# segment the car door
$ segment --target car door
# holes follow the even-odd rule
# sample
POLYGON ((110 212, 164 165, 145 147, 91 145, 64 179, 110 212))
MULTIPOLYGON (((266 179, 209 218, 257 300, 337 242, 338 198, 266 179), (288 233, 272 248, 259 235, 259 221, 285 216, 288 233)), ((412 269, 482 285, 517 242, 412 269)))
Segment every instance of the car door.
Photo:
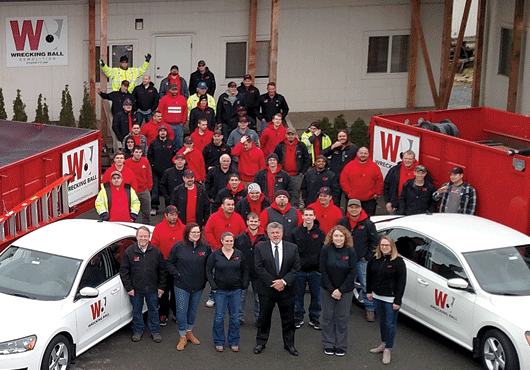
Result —
POLYGON ((121 312, 123 288, 119 275, 116 271, 113 260, 108 248, 105 248, 92 257, 84 268, 81 279, 78 286, 77 292, 84 287, 92 287, 98 289, 99 293, 98 297, 94 298, 82 298, 77 296, 74 304, 76 315, 78 341, 77 339, 78 352, 93 343, 120 324, 121 320, 121 312))
POLYGON ((417 270, 417 314, 419 318, 456 340, 470 345, 472 336, 472 325, 476 295, 471 287, 467 290, 460 290, 449 288, 447 284, 448 280, 454 278, 462 278, 468 281, 466 273, 455 253, 445 246, 433 240, 430 244, 429 252, 424 261, 424 266, 417 270))

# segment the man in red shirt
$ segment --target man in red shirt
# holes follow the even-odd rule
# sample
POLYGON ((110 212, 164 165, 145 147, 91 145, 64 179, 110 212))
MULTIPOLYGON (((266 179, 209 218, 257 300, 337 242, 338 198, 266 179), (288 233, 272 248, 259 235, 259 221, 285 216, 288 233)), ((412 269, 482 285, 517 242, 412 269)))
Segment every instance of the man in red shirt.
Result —
POLYGON ((246 225, 243 219, 239 214, 235 212, 235 204, 233 199, 227 197, 223 199, 223 201, 219 210, 211 215, 207 222, 204 230, 206 239, 213 251, 222 247, 221 240, 221 235, 226 232, 232 232, 232 234, 237 235, 241 233, 246 229, 246 225))
POLYGON ((282 123, 282 113, 276 113, 273 117, 272 121, 268 123, 267 128, 264 129, 260 138, 260 147, 263 151, 265 156, 267 156, 272 153, 273 153, 277 145, 285 139, 286 133, 286 129, 282 123))
POLYGON ((183 125, 186 123, 188 115, 188 110, 186 98, 178 92, 178 85, 174 83, 169 85, 169 92, 160 100, 158 108, 162 115, 162 122, 170 125, 173 130, 175 139, 174 140, 179 150, 182 147, 183 141, 183 125))
POLYGON ((343 190, 347 195, 349 199, 357 199, 361 201, 362 207, 370 217, 375 214, 377 203, 375 199, 383 194, 383 177, 379 166, 369 158, 369 150, 365 147, 361 147, 357 153, 357 157, 346 165, 343 170, 340 177, 340 184, 343 190))
POLYGON ((150 219, 151 199, 150 192, 153 186, 151 167, 147 158, 143 156, 143 152, 142 147, 136 145, 133 149, 133 156, 125 161, 125 166, 132 170, 136 178, 137 184, 136 192, 140 202, 140 211, 142 215, 142 223, 150 225, 150 219))
POLYGON ((205 146, 212 142, 213 136, 213 132, 208 129, 208 121, 204 118, 198 119, 198 125, 194 132, 189 136, 193 139, 194 147, 195 149, 202 153, 205 146))
POLYGON ((123 184, 122 174, 118 171, 115 171, 110 175, 111 179, 111 183, 103 183, 101 186, 101 190, 98 194, 95 201, 95 207, 101 221, 110 221, 133 222, 136 220, 140 207, 140 203, 136 194, 129 184, 123 184))
POLYGON ((194 140, 189 136, 184 139, 184 146, 176 154, 184 154, 187 165, 187 167, 193 170, 195 174, 196 181, 203 183, 206 179, 206 173, 204 159, 201 151, 197 150, 194 146, 194 140))
POLYGON ((125 154, 121 151, 116 151, 113 161, 114 162, 105 172, 103 176, 102 183, 110 182, 111 178, 111 173, 118 171, 122 174, 123 183, 128 184, 136 191, 137 185, 136 177, 132 171, 132 170, 128 168, 124 165, 125 161, 125 154))
POLYGON ((190 169, 186 169, 183 178, 184 183, 176 187, 173 191, 170 200, 170 205, 175 205, 179 211, 179 217, 184 224, 195 222, 200 226, 204 226, 209 215, 209 211, 210 205, 208 196, 203 186, 195 181, 195 173, 190 169))
MULTIPOLYGON (((164 218, 160 223, 156 225, 151 238, 151 244, 152 244, 161 250, 165 260, 174 244, 182 239, 185 226, 178 217, 178 209, 172 205, 167 206, 164 214, 164 218)), ((160 326, 166 326, 170 312, 170 307, 173 313, 176 318, 176 305, 173 286, 174 286, 173 275, 167 274, 166 287, 164 293, 159 300, 160 307, 159 311, 160 319, 160 326)))
POLYGON ((319 199, 314 203, 310 204, 309 207, 313 209, 315 214, 316 219, 319 221, 319 226, 324 232, 327 235, 330 230, 337 225, 338 221, 343 217, 342 211, 333 203, 332 196, 332 190, 328 187, 323 187, 319 190, 318 195, 319 199))
POLYGON ((243 182, 246 188, 252 182, 256 173, 260 170, 265 168, 265 161, 262 149, 256 147, 255 143, 252 142, 250 136, 246 135, 241 138, 239 143, 232 149, 232 155, 239 158, 238 163, 238 169, 241 175, 243 182))
POLYGON ((140 133, 146 137, 147 143, 148 148, 152 141, 158 137, 158 128, 161 124, 166 127, 168 131, 168 138, 174 141, 174 135, 173 131, 170 126, 162 122, 162 113, 158 110, 153 113, 153 116, 150 121, 143 125, 141 129, 140 133))

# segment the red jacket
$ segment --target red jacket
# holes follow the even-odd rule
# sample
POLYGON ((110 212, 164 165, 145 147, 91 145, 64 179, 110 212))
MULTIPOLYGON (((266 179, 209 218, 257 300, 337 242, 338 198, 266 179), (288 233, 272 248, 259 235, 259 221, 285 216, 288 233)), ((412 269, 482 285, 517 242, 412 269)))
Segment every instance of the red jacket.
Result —
POLYGON ((376 195, 383 195, 383 177, 379 166, 370 158, 364 163, 360 164, 358 156, 344 167, 340 177, 340 184, 343 190, 347 195, 349 199, 357 199, 361 201, 366 201, 372 199, 376 195))
MULTIPOLYGON (((147 140, 147 146, 149 147, 150 143, 157 138, 158 134, 158 128, 161 124, 162 125, 166 127, 168 131, 168 138, 172 140, 174 140, 174 133, 171 127, 168 125, 164 123, 157 124, 151 119, 150 121, 145 124, 141 127, 141 134, 145 136, 147 140)), ((148 153, 144 153, 145 156, 148 153)))
MULTIPOLYGON (((185 159, 187 164, 187 168, 193 170, 195 174, 195 180, 203 182, 206 178, 205 162, 203 157, 202 152, 199 151, 194 147, 192 151, 186 154, 185 155, 185 159)), ((183 147, 176 154, 184 154, 185 149, 187 148, 183 147)))
POLYGON ((263 152, 259 147, 258 149, 253 141, 252 146, 250 150, 246 151, 244 148, 243 144, 240 142, 232 149, 231 154, 239 158, 238 163, 238 169, 240 173, 241 177, 243 181, 253 181, 255 174, 260 170, 265 168, 265 161, 263 152))
MULTIPOLYGON (((133 171, 124 164, 124 165, 121 172, 123 181, 122 180, 122 184, 129 184, 136 192, 138 186, 137 183, 136 177, 133 171)), ((105 171, 102 181, 102 183, 108 182, 111 183, 111 173, 115 171, 118 171, 114 163, 105 171)))
POLYGON ((332 228, 337 225, 339 220, 343 217, 342 211, 334 204, 332 199, 328 207, 324 208, 318 199, 316 202, 309 205, 315 212, 316 219, 319 221, 319 227, 325 232, 326 236, 332 228))
POLYGON ((141 157, 140 161, 136 161, 132 158, 127 159, 124 165, 131 169, 135 176, 136 177, 137 187, 135 190, 138 194, 146 190, 151 190, 153 185, 151 167, 146 157, 141 157))
POLYGON ((286 128, 282 124, 278 129, 274 129, 274 124, 270 121, 267 126, 263 131, 260 138, 260 148, 263 150, 265 158, 270 154, 274 152, 276 146, 286 138, 286 128))
POLYGON ((175 125, 176 124, 185 124, 187 120, 188 110, 186 98, 182 95, 178 94, 175 96, 171 95, 171 92, 168 92, 160 101, 158 106, 158 110, 162 113, 162 122, 175 125))
POLYGON ((159 248, 163 255, 166 260, 167 257, 174 244, 182 240, 185 226, 180 219, 177 218, 177 221, 174 227, 170 226, 166 219, 162 220, 159 224, 156 225, 151 238, 151 244, 159 248))
POLYGON ((190 136, 193 140, 195 150, 196 149, 202 153, 205 146, 212 142, 213 136, 213 132, 208 129, 206 129, 205 133, 202 135, 199 134, 199 129, 197 128, 190 136))
POLYGON ((221 208, 219 210, 211 215, 206 224, 204 230, 206 239, 212 250, 215 250, 221 248, 221 235, 226 232, 232 232, 236 236, 244 231, 247 227, 242 217, 234 211, 228 219, 221 208))

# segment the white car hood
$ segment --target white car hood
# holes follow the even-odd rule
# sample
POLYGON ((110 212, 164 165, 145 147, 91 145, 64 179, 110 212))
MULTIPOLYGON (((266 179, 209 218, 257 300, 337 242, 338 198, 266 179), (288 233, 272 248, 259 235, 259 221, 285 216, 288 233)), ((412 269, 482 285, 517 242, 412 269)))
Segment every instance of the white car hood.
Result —
POLYGON ((528 314, 528 309, 530 306, 530 296, 509 296, 491 295, 489 299, 492 305, 496 308, 503 319, 512 323, 526 330, 530 330, 530 318, 528 314))
POLYGON ((0 293, 0 317, 2 317, 2 322, 0 332, 0 342, 21 338, 30 335, 35 334, 39 335, 47 326, 53 323, 57 324, 59 317, 63 316, 62 308, 64 304, 64 300, 58 301, 46 301, 34 300, 16 296, 0 293))

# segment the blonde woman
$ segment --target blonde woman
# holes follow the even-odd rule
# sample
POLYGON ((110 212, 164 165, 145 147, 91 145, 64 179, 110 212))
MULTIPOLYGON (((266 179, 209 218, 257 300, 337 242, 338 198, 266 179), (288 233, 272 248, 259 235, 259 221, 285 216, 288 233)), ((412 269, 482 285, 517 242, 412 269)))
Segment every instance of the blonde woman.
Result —
POLYGON ((404 262, 397 250, 394 240, 388 236, 382 236, 375 252, 375 257, 369 261, 367 268, 367 299, 375 302, 376 313, 380 323, 381 341, 380 345, 370 350, 371 353, 383 353, 382 364, 389 364, 391 360, 391 352, 393 348, 396 330, 397 315, 401 305, 406 283, 406 267, 404 262))

